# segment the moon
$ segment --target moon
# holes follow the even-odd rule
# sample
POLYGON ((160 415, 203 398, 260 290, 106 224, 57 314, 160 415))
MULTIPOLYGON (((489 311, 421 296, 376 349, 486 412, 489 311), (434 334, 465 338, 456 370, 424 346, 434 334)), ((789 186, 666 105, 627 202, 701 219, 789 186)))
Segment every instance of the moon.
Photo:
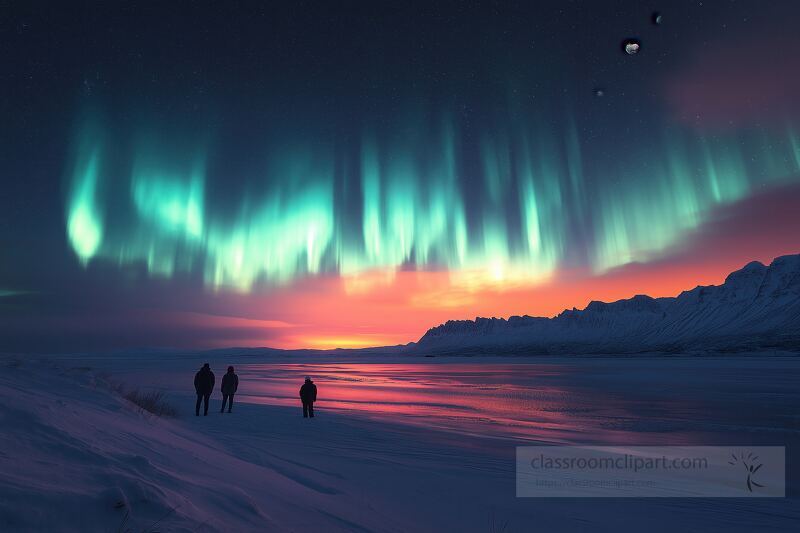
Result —
POLYGON ((622 47, 623 51, 628 55, 634 55, 639 52, 641 47, 641 43, 636 39, 629 38, 622 42, 622 47))

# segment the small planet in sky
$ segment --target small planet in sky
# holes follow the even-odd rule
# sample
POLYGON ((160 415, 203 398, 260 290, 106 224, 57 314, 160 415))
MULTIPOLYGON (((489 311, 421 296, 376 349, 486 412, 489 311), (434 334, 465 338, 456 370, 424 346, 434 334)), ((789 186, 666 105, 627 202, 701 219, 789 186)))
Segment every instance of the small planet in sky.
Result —
POLYGON ((605 94, 605 89, 601 88, 595 88, 594 91, 594 95, 597 97, 603 97, 605 94))
POLYGON ((652 21, 654 25, 661 25, 662 21, 662 15, 661 13, 657 11, 652 14, 652 21))
POLYGON ((633 55, 637 54, 640 50, 640 46, 641 46, 639 41, 635 39, 626 39, 622 44, 623 51, 628 55, 633 55))

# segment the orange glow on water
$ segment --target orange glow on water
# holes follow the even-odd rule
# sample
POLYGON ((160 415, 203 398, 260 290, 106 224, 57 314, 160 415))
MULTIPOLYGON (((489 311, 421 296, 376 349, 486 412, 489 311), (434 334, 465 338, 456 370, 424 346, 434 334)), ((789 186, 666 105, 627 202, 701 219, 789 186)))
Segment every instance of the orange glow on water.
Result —
MULTIPOLYGON (((318 387, 317 412, 353 413, 370 418, 466 434, 558 443, 601 441, 623 443, 644 441, 642 434, 619 426, 619 421, 633 419, 644 401, 648 409, 671 413, 680 408, 682 401, 671 398, 656 405, 651 398, 637 398, 636 394, 610 395, 589 385, 594 370, 571 364, 445 363, 411 364, 337 363, 327 362, 294 364, 251 364, 238 366, 240 378, 247 392, 236 397, 241 402, 299 408, 298 392, 305 376, 310 375, 318 387)), ((659 442, 681 442, 687 435, 658 433, 659 442)))
POLYGON ((262 364, 248 365, 239 369, 242 379, 248 382, 248 394, 241 396, 240 401, 285 406, 297 406, 298 387, 305 375, 311 375, 318 387, 318 408, 352 411, 368 416, 396 415, 396 420, 412 424, 484 434, 490 425, 518 438, 537 436, 566 440, 576 429, 567 426, 570 422, 556 406, 577 399, 574 393, 568 400, 566 391, 546 383, 532 382, 557 376, 566 370, 548 365, 493 365, 489 369, 485 365, 451 364, 444 365, 396 364, 262 364), (521 376, 520 383, 508 382, 513 375, 521 376))

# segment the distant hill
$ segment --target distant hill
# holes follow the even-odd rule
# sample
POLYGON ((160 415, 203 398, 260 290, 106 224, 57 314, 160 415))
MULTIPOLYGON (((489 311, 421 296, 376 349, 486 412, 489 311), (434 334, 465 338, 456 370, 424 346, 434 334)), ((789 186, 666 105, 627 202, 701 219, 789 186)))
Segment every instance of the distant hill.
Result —
POLYGON ((502 318, 478 318, 474 320, 451 321, 429 329, 413 350, 428 353, 516 353, 520 354, 617 353, 708 351, 728 352, 775 348, 800 351, 800 254, 778 257, 768 267, 756 261, 730 274, 721 286, 699 286, 676 297, 654 298, 644 295, 609 303, 593 301, 583 310, 566 310, 552 318, 513 316, 507 320, 502 318))

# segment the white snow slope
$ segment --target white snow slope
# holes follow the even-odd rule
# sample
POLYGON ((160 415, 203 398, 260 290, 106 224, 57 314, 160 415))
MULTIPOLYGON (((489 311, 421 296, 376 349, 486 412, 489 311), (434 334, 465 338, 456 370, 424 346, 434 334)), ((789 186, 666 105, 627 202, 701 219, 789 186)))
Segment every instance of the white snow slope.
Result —
MULTIPOLYGON (((339 490, 302 477, 303 468, 283 469, 279 461, 244 459, 224 448, 221 442, 178 420, 161 419, 143 412, 115 392, 107 381, 94 377, 87 367, 62 368, 0 359, 0 397, 3 407, 0 414, 0 531, 148 532, 153 531, 303 531, 316 528, 320 531, 355 531, 362 527, 349 520, 354 517, 367 526, 388 525, 385 519, 358 508, 358 501, 333 497, 339 490)), ((216 430, 236 422, 257 437, 259 430, 235 415, 227 418, 212 410, 216 430)), ((189 421, 211 425, 212 417, 195 419, 192 415, 189 421)))

